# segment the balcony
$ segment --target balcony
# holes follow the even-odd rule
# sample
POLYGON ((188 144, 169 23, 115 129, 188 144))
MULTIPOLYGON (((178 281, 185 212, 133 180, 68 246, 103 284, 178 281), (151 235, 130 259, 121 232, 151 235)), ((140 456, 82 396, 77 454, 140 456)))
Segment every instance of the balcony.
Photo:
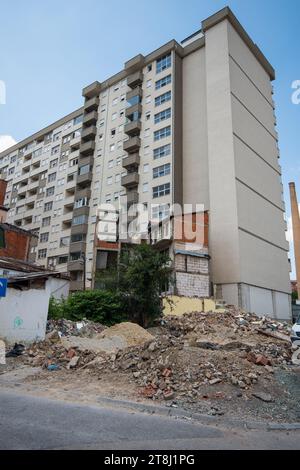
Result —
POLYGON ((70 146, 72 150, 71 151, 78 149, 79 149, 81 140, 81 138, 82 137, 78 136, 74 138, 70 141, 70 146))
POLYGON ((122 164, 123 168, 127 168, 125 169, 132 168, 136 168, 139 166, 140 162, 140 157, 138 153, 133 153, 124 158, 123 159, 122 164))
POLYGON ((135 104, 126 108, 125 113, 126 117, 130 116, 131 114, 138 113, 140 116, 142 113, 142 107, 141 103, 136 103, 138 104, 135 104))
POLYGON ((101 88, 101 83, 100 83, 97 81, 96 81, 82 89, 82 94, 83 96, 88 99, 96 96, 99 95, 101 88))
POLYGON ((88 112, 95 110, 95 112, 98 108, 99 104, 99 98, 96 96, 86 100, 84 105, 84 109, 87 113, 88 112))
POLYGON ((96 111, 92 111, 84 115, 83 120, 83 124, 85 125, 89 125, 96 124, 98 117, 98 113, 96 111))
POLYGON ((81 260, 71 261, 69 262, 67 267, 68 271, 83 271, 84 267, 84 265, 83 260, 79 259, 81 260))
POLYGON ((70 253, 83 252, 85 252, 86 248, 86 243, 83 241, 78 241, 80 242, 76 242, 70 243, 70 245, 69 249, 70 253))
POLYGON ((134 120, 136 121, 128 122, 124 127, 124 131, 127 135, 131 136, 135 136, 140 134, 141 128, 141 121, 139 120, 134 120))
POLYGON ((72 225, 71 229, 71 233, 72 235, 77 234, 87 234, 88 229, 88 225, 87 223, 83 223, 85 224, 72 225))
POLYGON ((143 75, 141 71, 139 71, 127 77, 127 85, 132 89, 139 85, 141 85, 143 81, 143 75))
POLYGON ((93 139, 94 141, 97 131, 97 130, 96 126, 90 126, 85 128, 82 130, 81 139, 85 141, 93 139))
POLYGON ((129 206, 133 204, 137 204, 139 199, 138 194, 139 193, 135 191, 131 191, 126 193, 127 199, 127 205, 129 206))
POLYGON ((75 196, 75 200, 82 198, 86 198, 90 199, 91 195, 91 189, 89 188, 83 188, 85 189, 80 189, 76 190, 75 196))
POLYGON ((141 141, 139 137, 137 136, 129 138, 126 142, 125 140, 123 144, 123 149, 129 153, 137 152, 139 149, 141 145, 141 141))
POLYGON ((92 179, 92 173, 91 171, 85 174, 79 175, 77 177, 77 185, 87 185, 91 183, 92 179))
POLYGON ((80 154, 85 155, 89 155, 94 153, 95 147, 95 142, 93 141, 89 141, 81 144, 80 150, 80 154))
POLYGON ((89 215, 89 206, 81 206, 83 207, 75 208, 74 207, 73 213, 74 218, 76 216, 85 215, 89 215))
POLYGON ((137 87, 131 90, 126 93, 126 100, 128 101, 135 96, 139 96, 140 100, 141 101, 143 94, 143 92, 141 86, 137 86, 137 87))
POLYGON ((79 280, 71 280, 70 283, 70 291, 74 292, 75 291, 79 291, 83 290, 83 280, 77 281, 79 280))
POLYGON ((139 182, 139 176, 137 172, 132 172, 122 177, 121 181, 121 185, 127 188, 130 188, 137 187, 139 182))

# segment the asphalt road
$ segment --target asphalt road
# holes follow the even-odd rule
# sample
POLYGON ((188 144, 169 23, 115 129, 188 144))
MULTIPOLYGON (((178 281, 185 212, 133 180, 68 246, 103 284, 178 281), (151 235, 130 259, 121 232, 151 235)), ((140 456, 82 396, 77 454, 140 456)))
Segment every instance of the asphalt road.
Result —
POLYGON ((87 405, 54 400, 5 391, 0 391, 0 450, 17 449, 102 449, 111 450, 142 449, 146 450, 161 449, 180 449, 184 450, 197 449, 300 449, 300 431, 245 431, 224 426, 220 427, 203 425, 197 422, 111 408, 87 405))

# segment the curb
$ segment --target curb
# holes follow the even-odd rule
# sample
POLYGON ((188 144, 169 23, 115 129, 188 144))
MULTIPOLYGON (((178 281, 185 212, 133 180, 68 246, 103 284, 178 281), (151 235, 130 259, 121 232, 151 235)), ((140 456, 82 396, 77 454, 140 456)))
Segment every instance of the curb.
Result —
POLYGON ((225 423, 237 428, 241 428, 244 430, 265 430, 269 431, 273 430, 300 430, 300 423, 276 423, 241 420, 232 418, 226 418, 191 412, 182 408, 173 408, 160 405, 153 405, 125 400, 122 400, 102 397, 97 400, 98 405, 115 406, 151 414, 157 414, 168 417, 172 417, 178 419, 187 419, 211 425, 221 425, 225 423))

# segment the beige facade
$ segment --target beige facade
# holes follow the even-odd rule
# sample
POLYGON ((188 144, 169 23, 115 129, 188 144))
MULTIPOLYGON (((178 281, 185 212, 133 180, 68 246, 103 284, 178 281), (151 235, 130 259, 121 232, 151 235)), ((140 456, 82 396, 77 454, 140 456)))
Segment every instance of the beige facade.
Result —
MULTIPOLYGON (((0 155, 2 174, 9 182, 6 202, 11 208, 11 221, 39 231, 40 235, 49 230, 49 241, 40 240, 37 250, 37 261, 70 269, 74 288, 82 288, 84 267, 86 271, 85 287, 91 287, 98 263, 99 245, 94 242, 99 203, 118 203, 127 194, 129 205, 140 203, 150 212, 150 217, 155 218, 158 212, 166 216, 170 204, 201 204, 209 213, 209 231, 210 277, 217 296, 248 309, 282 318, 290 318, 290 297, 288 247, 285 237, 284 207, 271 82, 274 78, 274 70, 229 9, 225 8, 202 22, 202 29, 180 44, 173 40, 146 56, 139 55, 126 62, 122 71, 102 83, 96 82, 83 89, 84 107, 73 114, 71 128, 65 129, 66 123, 71 122, 70 115, 0 155), (52 196, 38 189, 51 187, 51 162, 55 157, 50 155, 58 142, 59 146, 58 165, 64 165, 59 176, 59 166, 52 196), (59 132, 73 137, 64 145, 52 138, 59 132), (51 217, 50 229, 42 226, 41 219, 34 219, 41 211, 40 218, 51 217), (33 150, 41 148, 44 156, 34 157, 33 150), (52 200, 53 208, 45 213, 45 204, 52 200), (82 123, 76 124, 73 118, 83 114, 82 123), (161 206, 152 212, 152 203, 161 206), (68 181, 71 172, 77 177, 68 181), (44 137, 51 132, 49 143, 44 137), (64 199, 56 200, 61 192, 64 199), (48 161, 42 169, 43 158, 48 161), (79 162, 72 167, 75 157, 79 162), (67 243, 61 247, 61 238, 67 243), (31 191, 38 185, 37 193, 31 191), (66 149, 71 151, 63 156, 66 149)), ((181 272, 183 287, 187 273, 181 272)), ((209 295, 209 284, 205 276, 206 291, 209 295)))

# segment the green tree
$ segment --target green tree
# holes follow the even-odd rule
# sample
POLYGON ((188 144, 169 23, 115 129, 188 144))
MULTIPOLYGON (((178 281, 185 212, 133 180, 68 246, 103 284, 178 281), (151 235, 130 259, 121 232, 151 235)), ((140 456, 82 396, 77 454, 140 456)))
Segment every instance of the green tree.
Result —
POLYGON ((138 322, 143 327, 148 326, 153 320, 161 315, 162 311, 162 293, 167 290, 169 284, 173 282, 169 256, 164 252, 160 252, 153 247, 147 244, 141 244, 122 251, 118 265, 117 280, 118 289, 121 295, 125 309, 133 320, 138 322))

